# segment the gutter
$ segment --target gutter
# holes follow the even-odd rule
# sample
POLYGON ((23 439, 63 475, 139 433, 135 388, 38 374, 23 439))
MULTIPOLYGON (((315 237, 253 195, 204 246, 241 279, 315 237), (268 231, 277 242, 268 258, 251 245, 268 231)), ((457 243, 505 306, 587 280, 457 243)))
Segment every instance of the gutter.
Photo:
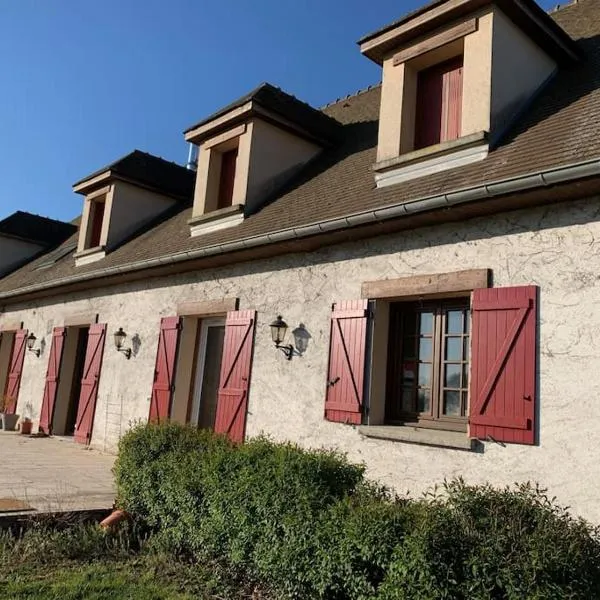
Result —
POLYGON ((600 176, 600 158, 590 160, 479 185, 433 196, 428 196, 376 209, 349 214, 338 218, 242 239, 206 247, 102 269, 86 273, 67 276, 56 280, 27 286, 6 292, 0 292, 1 300, 63 286, 140 270, 149 269, 266 245, 294 240, 362 225, 376 223, 424 212, 515 193, 566 183, 593 176, 600 176))

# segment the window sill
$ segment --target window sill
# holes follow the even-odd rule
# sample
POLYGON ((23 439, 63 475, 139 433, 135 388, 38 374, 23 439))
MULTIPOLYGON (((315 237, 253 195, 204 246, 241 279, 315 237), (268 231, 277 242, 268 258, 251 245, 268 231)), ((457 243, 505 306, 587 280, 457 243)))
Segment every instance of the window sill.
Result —
POLYGON ((475 451, 476 441, 469 438, 462 432, 458 432, 442 430, 428 429, 421 427, 413 427, 405 425, 393 426, 385 425, 387 426, 359 426, 359 433, 366 437, 384 440, 447 448, 459 450, 475 451))
POLYGON ((106 250, 105 246, 96 246, 98 247, 89 248, 74 254, 75 262, 77 267, 92 263, 102 259, 106 256, 106 250))
POLYGON ((194 237, 230 227, 240 224, 244 219, 244 206, 240 204, 235 205, 193 217, 188 221, 191 231, 191 236, 194 237))
POLYGON ((373 165, 377 187, 379 188, 407 181, 462 166, 485 159, 489 152, 488 132, 479 132, 450 141, 406 153, 394 158, 381 161, 373 165))

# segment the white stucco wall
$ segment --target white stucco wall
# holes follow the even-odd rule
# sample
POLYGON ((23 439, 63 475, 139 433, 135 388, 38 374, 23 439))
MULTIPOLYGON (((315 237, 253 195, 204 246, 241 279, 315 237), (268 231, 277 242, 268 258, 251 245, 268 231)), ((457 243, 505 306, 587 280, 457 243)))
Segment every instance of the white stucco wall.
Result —
POLYGON ((335 446, 348 453, 352 460, 367 462, 369 475, 404 492, 419 493, 444 479, 462 475, 470 482, 490 481, 497 486, 525 480, 537 480, 577 513, 600 523, 600 479, 596 476, 600 462, 600 371, 598 367, 600 340, 600 221, 600 198, 407 232, 303 254, 183 275, 166 280, 149 280, 102 291, 102 295, 87 300, 82 294, 68 299, 7 308, 6 321, 20 319, 47 344, 41 358, 26 356, 19 406, 32 401, 39 415, 51 329, 69 313, 95 311, 109 329, 92 440, 93 446, 110 449, 132 420, 147 418, 160 317, 174 314, 178 302, 239 296, 241 308, 257 308, 258 320, 250 396, 247 432, 251 437, 263 431, 278 439, 289 439, 310 447, 335 446), (323 413, 331 304, 338 300, 359 298, 362 281, 429 273, 454 271, 469 268, 492 268, 495 286, 536 284, 540 286, 540 446, 502 446, 486 443, 482 454, 361 438, 354 427, 325 422, 323 413), (304 357, 288 361, 272 345, 268 323, 280 313, 292 328, 303 321, 313 338, 304 357), (113 349, 111 333, 120 326, 141 338, 139 354, 128 361, 113 349))

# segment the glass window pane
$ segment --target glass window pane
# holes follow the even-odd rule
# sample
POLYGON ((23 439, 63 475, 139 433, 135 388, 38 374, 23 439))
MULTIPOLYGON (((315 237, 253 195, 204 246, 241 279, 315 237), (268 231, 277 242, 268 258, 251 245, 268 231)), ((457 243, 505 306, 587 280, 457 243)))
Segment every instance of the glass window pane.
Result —
POLYGON ((401 410, 404 412, 414 412, 415 408, 414 403, 415 394, 413 389, 403 389, 402 394, 402 405, 401 410))
POLYGON ((432 373, 431 364, 427 364, 421 363, 419 365, 418 382, 420 386, 431 387, 432 373))
POLYGON ((470 355, 470 338, 465 336, 464 341, 463 356, 463 360, 469 361, 470 355))
POLYGON ((469 333, 470 323, 470 318, 469 311, 465 310, 464 313, 464 331, 467 335, 469 333))
POLYGON ((420 333, 423 335, 431 335, 433 326, 433 312, 421 312, 420 315, 420 333))
POLYGON ((432 361, 432 338, 421 338, 419 344, 419 360, 426 361, 432 361))
POLYGON ((448 337, 446 340, 446 344, 445 359, 451 361, 458 361, 462 360, 462 346, 463 346, 461 337, 448 337))
POLYGON ((444 414, 450 416, 461 416, 461 400, 459 392, 449 391, 444 391, 444 414))
POLYGON ((467 392, 462 392, 462 407, 461 416, 465 416, 467 414, 468 400, 468 396, 467 392))
POLYGON ((463 371, 462 388, 468 388, 468 374, 469 368, 468 364, 464 364, 463 367, 463 371))
POLYGON ((463 331, 463 310, 455 310, 453 311, 448 311, 446 315, 446 332, 449 333, 461 334, 463 331))
POLYGON ((446 365, 445 382, 445 387, 452 388, 460 388, 461 365, 448 364, 446 365))
POLYGON ((420 389, 418 392, 418 412, 426 413, 430 412, 431 402, 431 394, 430 390, 420 389))

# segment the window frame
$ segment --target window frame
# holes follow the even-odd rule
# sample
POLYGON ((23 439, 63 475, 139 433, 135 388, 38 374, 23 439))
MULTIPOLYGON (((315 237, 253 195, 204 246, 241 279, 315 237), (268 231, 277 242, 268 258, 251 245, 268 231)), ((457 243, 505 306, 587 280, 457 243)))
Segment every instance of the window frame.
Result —
MULTIPOLYGON (((462 403, 463 393, 466 397, 463 416, 443 415, 444 390, 449 388, 444 386, 445 364, 460 362, 461 370, 466 367, 468 377, 470 376, 471 358, 471 317, 470 296, 452 298, 444 298, 419 302, 394 302, 390 304, 390 315, 388 331, 387 367, 385 391, 385 405, 384 422, 389 425, 401 425, 466 432, 468 427, 469 405, 469 390, 468 385, 457 388, 462 403), (407 310, 415 313, 422 312, 433 312, 431 366, 432 364, 430 408, 429 412, 419 412, 417 407, 419 386, 418 377, 418 368, 415 372, 414 395, 415 411, 402 411, 402 395, 404 387, 403 377, 398 377, 404 361, 404 345, 406 341, 403 316, 407 310), (442 354, 445 337, 446 314, 453 309, 465 311, 469 327, 461 333, 462 351, 460 361, 448 361, 442 354), (466 360, 464 350, 466 336, 468 339, 466 360)), ((415 344, 421 335, 415 330, 415 344)), ((417 365, 421 362, 417 353, 415 360, 417 365)))

